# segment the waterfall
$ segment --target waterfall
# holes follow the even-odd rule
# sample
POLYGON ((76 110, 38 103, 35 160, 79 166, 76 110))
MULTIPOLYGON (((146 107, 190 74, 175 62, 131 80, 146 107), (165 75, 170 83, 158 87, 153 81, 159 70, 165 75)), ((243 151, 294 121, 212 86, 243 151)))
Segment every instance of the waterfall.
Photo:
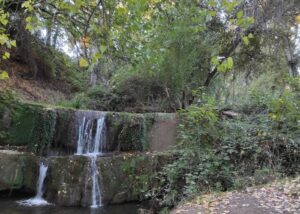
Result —
POLYGON ((99 182, 98 180, 99 174, 96 162, 97 158, 96 154, 95 156, 89 156, 91 161, 91 165, 92 183, 92 203, 91 207, 93 208, 97 208, 102 206, 101 199, 101 192, 99 182))
POLYGON ((16 202, 20 204, 20 205, 29 206, 40 206, 49 205, 49 203, 45 200, 44 200, 42 196, 43 196, 43 187, 44 181, 46 177, 48 168, 48 166, 44 165, 45 164, 41 162, 40 164, 39 171, 39 175, 37 183, 37 192, 34 198, 32 198, 27 200, 23 200, 16 202))
POLYGON ((94 146, 93 153, 95 154, 99 153, 99 151, 103 152, 103 137, 102 137, 104 125, 105 123, 105 117, 103 116, 101 117, 97 120, 97 125, 95 141, 94 146))
POLYGON ((89 119, 84 116, 78 130, 77 150, 76 155, 83 155, 88 157, 90 161, 90 175, 92 179, 91 190, 92 188, 91 203, 91 208, 97 208, 102 206, 101 190, 99 180, 99 173, 98 168, 96 163, 97 159, 97 155, 101 155, 104 151, 105 147, 105 141, 104 137, 105 127, 105 114, 101 113, 97 118, 93 118, 89 119))
POLYGON ((42 195, 43 197, 43 188, 44 180, 45 180, 48 168, 48 166, 47 166, 42 163, 40 165, 39 172, 39 176, 37 186, 37 193, 35 197, 36 199, 40 199, 43 200, 42 195))
POLYGON ((100 114, 98 119, 88 119, 84 116, 78 130, 77 150, 76 155, 96 155, 100 154, 104 151, 105 147, 104 136, 103 136, 105 125, 105 114, 100 114), (96 129, 95 133, 94 129, 96 129))

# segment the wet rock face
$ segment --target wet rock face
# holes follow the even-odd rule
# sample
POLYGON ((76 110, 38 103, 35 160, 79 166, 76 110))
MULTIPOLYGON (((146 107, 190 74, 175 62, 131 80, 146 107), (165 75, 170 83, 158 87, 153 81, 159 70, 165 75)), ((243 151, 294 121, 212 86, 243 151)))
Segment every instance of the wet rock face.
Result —
POLYGON ((48 156, 54 156, 71 155, 75 152, 74 143, 78 139, 76 134, 77 132, 75 124, 76 124, 76 118, 73 110, 63 109, 56 109, 56 112, 57 116, 55 129, 51 143, 48 144, 47 149, 43 152, 48 156))
POLYGON ((38 158, 32 155, 4 150, 0 150, 0 191, 12 190, 11 191, 23 188, 27 191, 34 191, 36 188, 37 170, 38 158))
POLYGON ((90 195, 87 195, 87 183, 90 182, 86 179, 88 176, 88 161, 86 157, 76 156, 66 156, 64 157, 54 157, 49 160, 48 167, 48 173, 46 183, 46 196, 47 200, 53 202, 58 205, 69 206, 87 206, 90 195))
MULTIPOLYGON (((144 194, 154 183, 153 176, 162 163, 158 161, 169 159, 168 155, 145 155, 140 154, 135 156, 121 155, 110 157, 97 157, 97 164, 99 172, 99 177, 101 193, 103 204, 116 204, 140 200, 144 200, 144 194)), ((48 165, 49 167, 46 182, 46 199, 58 205, 67 206, 90 206, 92 200, 91 195, 92 183, 90 173, 90 160, 84 156, 71 156, 67 157, 53 157, 49 160, 48 165)))
POLYGON ((124 152, 127 151, 143 151, 145 146, 144 141, 146 137, 144 131, 143 122, 144 124, 144 119, 143 115, 139 114, 117 113, 108 113, 106 116, 106 124, 107 130, 106 134, 107 136, 107 140, 109 143, 109 150, 112 151, 124 152))

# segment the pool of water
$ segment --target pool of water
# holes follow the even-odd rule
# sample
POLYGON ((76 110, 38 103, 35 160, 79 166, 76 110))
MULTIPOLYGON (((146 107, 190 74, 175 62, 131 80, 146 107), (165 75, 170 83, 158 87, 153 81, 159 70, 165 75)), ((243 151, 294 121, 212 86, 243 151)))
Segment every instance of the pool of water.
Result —
POLYGON ((134 204, 115 205, 97 209, 85 208, 76 208, 62 207, 51 205, 53 206, 35 207, 27 207, 19 205, 14 199, 0 199, 0 213, 3 214, 133 214, 137 213, 139 206, 140 205, 132 203, 134 204))

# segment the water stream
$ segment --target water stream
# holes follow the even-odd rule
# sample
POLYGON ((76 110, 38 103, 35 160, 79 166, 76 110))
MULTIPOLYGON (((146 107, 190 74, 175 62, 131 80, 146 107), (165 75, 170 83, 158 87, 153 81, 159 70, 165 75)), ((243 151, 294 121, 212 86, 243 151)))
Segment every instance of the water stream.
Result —
POLYGON ((0 207, 1 208, 0 213, 3 214, 132 214, 137 213, 138 210, 141 206, 138 204, 134 203, 118 205, 113 205, 105 207, 102 207, 98 209, 94 209, 79 207, 71 207, 49 206, 23 206, 15 203, 15 202, 18 198, 8 198, 4 199, 0 199, 0 207))
POLYGON ((105 114, 100 114, 97 118, 93 118, 89 119, 84 116, 79 127, 78 132, 77 151, 74 155, 83 155, 88 157, 90 161, 90 175, 92 179, 92 183, 91 187, 92 191, 91 198, 91 208, 97 208, 102 206, 101 188, 99 180, 99 173, 97 165, 97 156, 102 154, 104 150, 104 145, 105 139, 104 141, 105 127, 105 114))
MULTIPOLYGON (((86 179, 90 183, 91 191, 91 199, 90 208, 99 208, 103 206, 102 202, 101 189, 99 172, 97 164, 97 156, 102 155, 105 150, 105 113, 100 113, 94 114, 92 111, 91 114, 89 113, 84 114, 83 117, 79 118, 81 121, 78 130, 77 150, 75 155, 79 155, 86 156, 89 160, 89 171, 88 175, 86 179)), ((18 204, 26 206, 39 206, 50 205, 43 197, 43 186, 45 178, 47 173, 48 167, 41 162, 39 170, 39 177, 37 183, 37 192, 35 197, 27 200, 18 201, 18 204)))
POLYGON ((43 187, 45 179, 47 174, 48 166, 44 165, 44 164, 42 161, 40 164, 39 171, 39 175, 37 183, 37 192, 34 198, 29 199, 25 200, 18 201, 18 202, 20 205, 29 206, 42 206, 49 205, 49 203, 44 199, 43 198, 43 192, 44 188, 43 187))

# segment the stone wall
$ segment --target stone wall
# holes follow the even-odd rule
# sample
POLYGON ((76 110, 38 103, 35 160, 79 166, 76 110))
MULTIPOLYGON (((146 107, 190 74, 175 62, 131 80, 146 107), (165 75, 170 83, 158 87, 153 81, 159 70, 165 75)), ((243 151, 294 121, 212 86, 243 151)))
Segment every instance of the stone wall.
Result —
MULTIPOLYGON (((45 183, 45 197, 50 202, 65 206, 88 206, 91 202, 91 183, 90 168, 91 161, 88 157, 74 155, 77 146, 78 130, 83 117, 98 119, 97 115, 104 112, 49 107, 40 105, 26 104, 13 101, 1 100, 0 96, 0 194, 4 192, 19 190, 26 192, 35 192, 40 160, 42 157, 48 166, 48 171, 45 183), (11 149, 19 149, 23 152, 11 151, 11 149)), ((145 199, 145 192, 155 184, 154 174, 171 158, 167 153, 163 154, 157 152, 169 150, 176 143, 177 119, 176 114, 153 113, 141 114, 110 112, 105 112, 107 157, 98 157, 96 162, 100 175, 102 197, 105 204, 121 203, 145 199)))
POLYGON ((12 151, 4 150, 0 150, 0 191, 10 191, 11 194, 13 191, 18 189, 22 189, 26 192, 34 192, 36 188, 36 182, 38 171, 38 159, 36 156, 28 154, 12 151))
MULTIPOLYGON (((26 146, 28 151, 32 152, 39 155, 49 156, 72 155, 76 151, 78 132, 78 128, 80 124, 80 118, 82 114, 89 115, 97 114, 100 112, 92 111, 88 111, 60 108, 53 108, 37 105, 17 103, 2 104, 0 106, 0 146, 26 146)), ((163 151, 169 149, 176 141, 176 137, 177 119, 175 114, 154 113, 144 114, 106 112, 106 136, 109 152, 150 151, 163 151)))
MULTIPOLYGON (((145 192, 151 187, 155 186, 154 174, 172 157, 166 153, 146 154, 141 153, 133 155, 125 154, 108 157, 97 157, 97 164, 100 175, 100 182, 103 204, 115 204, 143 200, 145 199, 145 192)), ((90 160, 84 156, 63 156, 47 158, 43 160, 48 166, 48 170, 45 182, 45 196, 48 201, 57 205, 66 206, 89 206, 91 203, 91 197, 90 160)), ((9 191, 13 194, 15 190, 20 190, 31 193, 36 191, 36 183, 38 178, 39 162, 39 158, 33 155, 17 152, 0 150, 0 193, 9 191)))

